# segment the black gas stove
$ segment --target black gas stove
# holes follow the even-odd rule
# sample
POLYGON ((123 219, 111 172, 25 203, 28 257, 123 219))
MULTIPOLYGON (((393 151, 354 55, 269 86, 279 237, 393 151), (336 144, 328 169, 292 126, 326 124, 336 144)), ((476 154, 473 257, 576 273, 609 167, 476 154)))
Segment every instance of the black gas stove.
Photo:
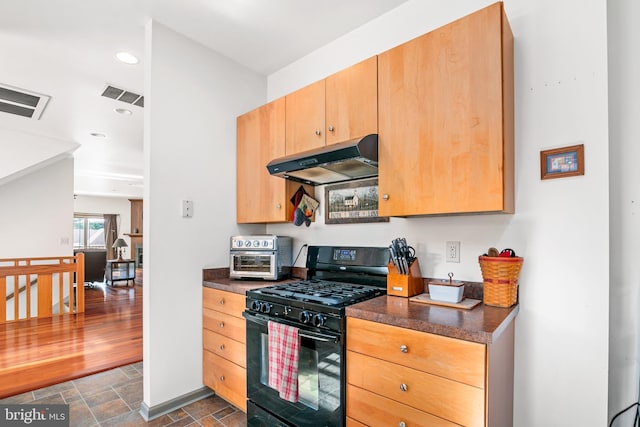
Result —
POLYGON ((344 426, 346 422, 345 409, 345 398, 346 325, 345 308, 350 305, 385 294, 389 255, 388 248, 370 247, 351 247, 309 246, 307 253, 308 280, 284 283, 248 291, 244 315, 246 322, 247 425, 251 427, 311 427, 344 426), (293 401, 283 399, 269 382, 272 353, 270 349, 271 342, 278 343, 282 339, 275 330, 273 338, 269 329, 276 328, 275 324, 283 324, 295 328, 299 341, 297 375, 298 397, 293 401))
POLYGON ((281 319, 293 324, 306 325, 341 332, 344 327, 342 320, 347 306, 385 294, 388 256, 388 249, 375 247, 348 247, 312 246, 308 248, 307 263, 310 279, 256 289, 247 292, 247 311, 281 319))

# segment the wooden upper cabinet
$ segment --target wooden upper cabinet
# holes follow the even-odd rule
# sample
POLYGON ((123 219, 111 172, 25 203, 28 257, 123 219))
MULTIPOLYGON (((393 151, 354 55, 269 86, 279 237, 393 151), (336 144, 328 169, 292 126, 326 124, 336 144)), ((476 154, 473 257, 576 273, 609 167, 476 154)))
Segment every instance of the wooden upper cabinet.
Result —
POLYGON ((365 136, 369 134, 374 134, 378 132, 377 98, 377 57, 374 56, 326 78, 326 141, 327 145, 365 136))
POLYGON ((400 216, 455 213, 490 212, 513 212, 513 37, 501 3, 496 3, 379 55, 378 63, 379 153, 379 215, 384 216, 400 216))
POLYGON ((254 223, 286 221, 286 181, 279 177, 274 177, 269 174, 266 168, 267 163, 275 158, 285 156, 285 99, 281 98, 237 117, 237 202, 236 211, 237 223, 254 223))
POLYGON ((325 81, 321 80, 296 91, 286 96, 286 154, 292 154, 324 146, 325 142, 324 127, 325 129, 325 81))
POLYGON ((365 136, 377 132, 378 128, 377 105, 377 56, 368 59, 294 92, 286 96, 286 153, 292 154, 365 136))

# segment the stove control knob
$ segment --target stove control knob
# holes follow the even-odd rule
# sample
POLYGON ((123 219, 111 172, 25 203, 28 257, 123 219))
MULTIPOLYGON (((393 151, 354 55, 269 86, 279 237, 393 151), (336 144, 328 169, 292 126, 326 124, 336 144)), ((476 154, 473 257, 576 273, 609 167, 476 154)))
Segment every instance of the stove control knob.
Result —
POLYGON ((262 304, 261 305, 260 310, 261 312, 266 314, 270 313, 272 306, 270 303, 266 302, 262 304))
POLYGON ((310 323, 312 318, 312 316, 310 312, 306 311, 302 311, 299 315, 299 320, 304 324, 310 323))
POLYGON ((321 314, 316 314, 313 318, 313 325, 317 327, 323 326, 325 323, 326 317, 321 314))
POLYGON ((250 309, 254 311, 261 311, 262 305, 263 305, 261 301, 253 300, 250 305, 250 309))

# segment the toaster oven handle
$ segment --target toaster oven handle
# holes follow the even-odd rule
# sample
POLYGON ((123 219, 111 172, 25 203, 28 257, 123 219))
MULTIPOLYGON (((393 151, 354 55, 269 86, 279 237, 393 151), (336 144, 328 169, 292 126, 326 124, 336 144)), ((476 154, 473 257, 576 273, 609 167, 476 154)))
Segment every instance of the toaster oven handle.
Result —
MULTIPOLYGON (((298 334, 300 337, 309 339, 321 342, 340 343, 340 335, 338 334, 335 335, 323 334, 311 331, 300 329, 298 334)), ((269 320, 279 323, 284 324, 295 327, 299 326, 291 322, 284 321, 281 319, 276 320, 272 319, 266 319, 261 316, 246 312, 242 313, 243 317, 247 320, 261 325, 266 327, 269 320)))

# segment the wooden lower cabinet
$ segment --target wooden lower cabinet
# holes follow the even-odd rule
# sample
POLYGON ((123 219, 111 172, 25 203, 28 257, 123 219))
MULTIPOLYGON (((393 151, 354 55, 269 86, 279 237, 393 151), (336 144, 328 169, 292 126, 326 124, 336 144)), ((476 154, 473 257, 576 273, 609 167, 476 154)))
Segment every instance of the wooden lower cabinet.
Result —
POLYGON ((463 426, 482 427, 509 426, 512 422, 513 380, 513 322, 509 325, 496 341, 490 344, 477 343, 403 328, 365 320, 347 317, 346 403, 347 425, 358 426, 362 425, 371 426, 385 425, 409 427, 416 426, 463 426))
POLYGON ((459 425, 412 407, 363 389, 348 384, 346 389, 347 403, 347 426, 403 426, 408 427, 421 426, 444 427, 453 427, 459 425))
POLYGON ((215 391, 217 395, 246 412, 246 369, 224 358, 218 356, 209 351, 204 350, 203 355, 203 361, 206 367, 204 370, 204 383, 215 391))
POLYGON ((242 314, 245 304, 245 299, 244 295, 203 287, 203 382, 219 396, 246 412, 246 325, 242 314))

